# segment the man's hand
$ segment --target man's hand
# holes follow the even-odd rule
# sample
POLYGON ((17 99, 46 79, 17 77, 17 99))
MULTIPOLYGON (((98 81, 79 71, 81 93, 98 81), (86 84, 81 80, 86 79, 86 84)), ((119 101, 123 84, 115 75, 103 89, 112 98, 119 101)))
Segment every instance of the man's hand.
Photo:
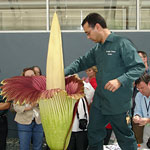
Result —
POLYGON ((147 124, 148 122, 149 124, 150 118, 141 118, 139 122, 139 126, 143 126, 147 124))
POLYGON ((137 115, 133 117, 133 120, 135 123, 139 123, 141 118, 141 117, 137 115))
POLYGON ((134 122, 139 124, 139 126, 143 126, 147 124, 148 123, 150 123, 150 118, 141 118, 141 117, 136 115, 136 116, 133 117, 133 120, 134 122))
POLYGON ((104 89, 114 92, 118 89, 121 85, 120 81, 117 79, 113 79, 115 80, 111 80, 107 82, 104 88, 104 89))

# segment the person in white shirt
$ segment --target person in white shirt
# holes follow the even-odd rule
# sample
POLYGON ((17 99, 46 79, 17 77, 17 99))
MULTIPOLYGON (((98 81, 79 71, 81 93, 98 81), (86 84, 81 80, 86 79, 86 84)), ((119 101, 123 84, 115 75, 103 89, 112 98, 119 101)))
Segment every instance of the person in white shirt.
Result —
POLYGON ((90 83, 87 83, 83 81, 84 83, 84 89, 85 97, 80 99, 78 104, 77 111, 78 112, 75 116, 72 128, 72 132, 70 142, 67 149, 70 150, 86 150, 88 146, 87 129, 87 127, 89 120, 88 106, 91 102, 94 95, 95 90, 94 89, 91 85, 90 83), (79 122, 80 119, 85 119, 87 120, 87 124, 86 124, 84 129, 80 129, 83 127, 80 127, 79 122))

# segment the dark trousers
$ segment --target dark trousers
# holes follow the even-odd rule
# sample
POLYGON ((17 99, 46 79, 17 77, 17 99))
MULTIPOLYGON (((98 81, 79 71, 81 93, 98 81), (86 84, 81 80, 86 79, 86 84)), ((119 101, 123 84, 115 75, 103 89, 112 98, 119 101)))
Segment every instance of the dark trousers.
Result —
POLYGON ((6 116, 0 116, 0 150, 6 150, 6 140, 8 131, 8 127, 7 118, 6 116))
POLYGON ((104 145, 108 145, 109 143, 110 138, 112 133, 112 129, 108 129, 106 128, 107 135, 106 136, 104 140, 104 145))
POLYGON ((81 131, 79 132, 72 132, 71 137, 67 150, 87 150, 88 144, 87 131, 81 131))
POLYGON ((103 150, 103 144, 104 138, 105 138, 107 133, 105 127, 109 122, 111 122, 110 123, 115 134, 119 145, 122 150, 137 150, 137 143, 135 139, 133 131, 131 129, 131 124, 127 124, 126 119, 127 114, 125 113, 120 114, 116 115, 104 115, 102 114, 100 109, 99 109, 93 105, 92 104, 90 111, 90 121, 88 127, 88 136, 89 146, 89 150, 103 150))

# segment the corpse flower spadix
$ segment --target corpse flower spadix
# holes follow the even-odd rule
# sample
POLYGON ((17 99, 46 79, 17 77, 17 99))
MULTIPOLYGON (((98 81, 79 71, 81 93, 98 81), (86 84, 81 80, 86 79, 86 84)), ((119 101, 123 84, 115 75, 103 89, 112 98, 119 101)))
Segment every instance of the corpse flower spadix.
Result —
POLYGON ((66 150, 70 139, 72 120, 73 122, 73 116, 74 108, 75 104, 79 98, 84 96, 83 82, 75 76, 64 77, 64 70, 63 59, 62 46, 61 33, 57 15, 55 12, 52 23, 50 37, 48 49, 47 61, 46 78, 43 76, 36 76, 28 77, 18 76, 7 79, 2 81, 3 86, 1 86, 2 92, 0 94, 7 98, 7 101, 13 100, 20 103, 20 104, 25 103, 39 103, 41 119, 47 143, 51 150, 66 150))

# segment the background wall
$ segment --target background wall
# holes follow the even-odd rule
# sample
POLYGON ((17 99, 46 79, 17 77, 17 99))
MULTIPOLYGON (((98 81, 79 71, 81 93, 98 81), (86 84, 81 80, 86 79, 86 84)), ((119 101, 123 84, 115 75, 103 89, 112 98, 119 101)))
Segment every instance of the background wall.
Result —
MULTIPOLYGON (((45 74, 46 65, 46 61, 48 45, 49 37, 49 33, 1 33, 0 36, 0 80, 14 76, 16 76, 20 75, 23 69, 23 68, 28 67, 35 65, 37 65, 41 67, 43 74, 45 74)), ((94 43, 86 38, 85 34, 81 32, 63 32, 62 35, 63 46, 64 56, 64 65, 66 66, 68 65, 74 60, 78 57, 82 55, 89 50, 90 47, 94 46, 94 43)), ((147 52, 148 56, 150 56, 150 41, 149 43, 150 32, 120 32, 116 33, 127 37, 132 40, 135 44, 138 50, 142 50, 146 52, 147 52)), ((8 136, 11 137, 17 137, 16 124, 13 120, 14 120, 15 113, 8 112, 8 116, 9 132, 8 136)), ((85 75, 85 73, 83 72, 79 74, 81 77, 85 75)))

